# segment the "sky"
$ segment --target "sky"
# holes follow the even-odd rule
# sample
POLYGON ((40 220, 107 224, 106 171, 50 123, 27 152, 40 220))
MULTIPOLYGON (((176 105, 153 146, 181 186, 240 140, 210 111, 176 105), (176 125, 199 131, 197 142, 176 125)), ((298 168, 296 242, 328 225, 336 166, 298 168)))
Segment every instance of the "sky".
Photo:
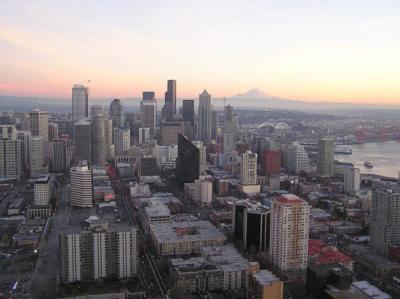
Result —
POLYGON ((138 0, 121 1, 115 0, 57 1, 1 0, 0 5, 0 95, 66 98, 71 97, 71 88, 74 83, 89 84, 92 98, 139 97, 143 90, 154 90, 158 98, 163 98, 168 78, 177 80, 177 90, 179 98, 197 98, 202 89, 206 89, 215 97, 223 97, 245 92, 253 88, 258 88, 273 96, 310 101, 348 102, 370 104, 400 104, 400 0, 283 0, 279 1, 231 0, 170 0, 166 1, 138 0))

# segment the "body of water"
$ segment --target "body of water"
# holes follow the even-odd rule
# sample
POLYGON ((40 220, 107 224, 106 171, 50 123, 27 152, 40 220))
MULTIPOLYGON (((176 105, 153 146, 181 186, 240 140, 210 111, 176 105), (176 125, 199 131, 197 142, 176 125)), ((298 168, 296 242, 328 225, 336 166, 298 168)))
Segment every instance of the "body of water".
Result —
POLYGON ((391 177, 398 177, 398 173, 400 169, 400 141, 387 141, 385 142, 381 142, 351 145, 348 147, 352 149, 352 155, 340 154, 335 154, 335 159, 344 162, 349 162, 354 164, 354 166, 360 169, 361 173, 365 173, 374 174, 391 177), (373 164, 373 168, 367 168, 363 165, 366 160, 373 164))

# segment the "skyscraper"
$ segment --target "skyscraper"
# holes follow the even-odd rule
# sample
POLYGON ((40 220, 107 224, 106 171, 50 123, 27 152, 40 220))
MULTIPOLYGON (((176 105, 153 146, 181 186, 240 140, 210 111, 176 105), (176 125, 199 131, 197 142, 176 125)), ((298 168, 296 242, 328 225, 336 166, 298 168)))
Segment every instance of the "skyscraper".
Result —
POLYGON ((84 119, 88 118, 88 106, 89 92, 89 88, 79 84, 74 84, 72 88, 72 118, 74 122, 84 119))
POLYGON ((52 172, 62 172, 66 171, 69 167, 70 161, 68 146, 68 140, 66 139, 55 139, 51 144, 51 151, 52 155, 51 162, 51 168, 52 172))
POLYGON ((59 134, 58 125, 57 123, 49 123, 48 126, 48 139, 50 142, 58 138, 59 134))
POLYGON ((257 154, 250 151, 248 151, 242 155, 241 167, 240 174, 240 181, 242 185, 256 185, 257 181, 257 154))
POLYGON ((217 140, 218 131, 219 121, 219 116, 217 111, 213 110, 212 105, 211 108, 211 140, 217 140))
POLYGON ((211 141, 211 96, 205 89, 199 96, 198 119, 198 139, 204 142, 205 144, 209 144, 211 141))
POLYGON ((108 118, 104 118, 104 124, 105 152, 105 159, 108 161, 113 159, 114 155, 113 135, 112 120, 108 118))
POLYGON ((104 124, 104 120, 102 115, 97 115, 92 117, 91 134, 91 153, 92 165, 104 166, 106 159, 105 136, 104 124))
POLYGON ((90 111, 90 116, 92 119, 96 116, 107 116, 105 115, 104 106, 102 105, 92 105, 90 111))
POLYGON ((176 114, 176 81, 174 80, 168 80, 167 83, 167 91, 165 94, 165 103, 163 111, 163 118, 168 121, 174 120, 173 119, 176 114))
MULTIPOLYGON (((3 134, 0 138, 0 177, 19 177, 21 174, 21 142, 17 138, 15 128, 14 126, 7 126, 15 133, 7 134, 3 134)), ((2 127, 6 130, 7 128, 2 127)))
POLYGON ((154 96, 154 92, 143 92, 143 101, 141 102, 142 122, 142 127, 149 128, 150 130, 150 135, 153 139, 154 138, 156 130, 156 124, 157 106, 156 101, 154 96))
POLYGON ((200 152, 198 148, 193 144, 184 136, 180 133, 178 136, 178 157, 176 161, 177 179, 182 183, 192 183, 199 178, 200 164, 200 152))
POLYGON ((76 166, 71 168, 70 173, 71 181, 70 186, 71 184, 70 191, 70 200, 72 206, 83 207, 92 207, 93 192, 92 185, 92 171, 89 167, 86 161, 79 161, 76 166))
POLYGON ((161 127, 161 145, 170 145, 177 144, 178 142, 178 134, 184 134, 184 124, 182 120, 177 119, 173 121, 163 121, 161 127))
POLYGON ((258 252, 262 251, 266 251, 269 249, 270 227, 270 210, 267 208, 256 207, 252 207, 244 210, 243 221, 243 242, 246 249, 249 250, 252 248, 258 252))
POLYGON ((75 161, 80 161, 85 160, 89 165, 91 162, 92 145, 91 132, 91 123, 86 120, 80 120, 74 124, 74 133, 75 155, 75 161))
POLYGON ((31 138, 30 147, 30 154, 29 152, 30 160, 30 171, 31 177, 38 177, 47 173, 47 169, 45 167, 44 162, 43 137, 41 136, 34 136, 31 138))
POLYGON ((378 181, 373 183, 372 196, 371 215, 370 238, 370 245, 381 254, 387 255, 391 245, 400 245, 400 184, 390 182, 378 181))
POLYGON ((115 154, 117 155, 121 155, 125 153, 130 147, 131 146, 130 141, 130 129, 128 128, 114 128, 114 138, 115 154))
POLYGON ((289 145, 288 146, 286 151, 287 157, 287 168, 288 172, 298 174, 303 171, 305 172, 309 172, 310 167, 310 163, 308 155, 304 148, 304 146, 300 144, 300 143, 296 141, 289 145))
POLYGON ((223 147, 224 155, 231 155, 234 145, 235 128, 234 117, 234 111, 232 106, 228 105, 227 105, 224 110, 224 116, 225 120, 224 125, 224 130, 223 147))
POLYGON ((29 131, 17 131, 17 139, 20 140, 21 150, 21 163, 23 168, 28 168, 30 162, 30 158, 29 154, 30 150, 31 134, 31 132, 29 131))
POLYGON ((318 147, 318 165, 317 172, 319 176, 324 177, 329 177, 333 175, 334 171, 333 164, 334 166, 334 140, 330 138, 323 138, 319 140, 318 147))
POLYGON ((270 256, 270 260, 275 267, 283 271, 291 271, 306 270, 308 261, 308 247, 309 225, 309 207, 307 202, 292 194, 286 194, 273 201, 271 211, 270 256))
POLYGON ((110 104, 109 111, 109 115, 112 120, 113 128, 117 127, 121 128, 124 127, 124 114, 123 110, 124 110, 123 106, 120 100, 121 99, 114 99, 110 104))
POLYGON ((190 122, 191 126, 194 127, 194 100, 183 100, 182 105, 182 116, 185 122, 190 122))
POLYGON ((41 136, 43 139, 43 141, 48 141, 48 112, 46 111, 42 111, 38 109, 34 109, 29 113, 30 123, 30 128, 32 136, 41 136))
POLYGON ((148 141, 150 137, 150 129, 148 128, 139 128, 139 134, 138 143, 141 144, 146 144, 148 141))
POLYGON ((345 167, 344 172, 344 191, 349 194, 353 195, 359 192, 360 190, 360 170, 359 168, 349 167, 345 167))

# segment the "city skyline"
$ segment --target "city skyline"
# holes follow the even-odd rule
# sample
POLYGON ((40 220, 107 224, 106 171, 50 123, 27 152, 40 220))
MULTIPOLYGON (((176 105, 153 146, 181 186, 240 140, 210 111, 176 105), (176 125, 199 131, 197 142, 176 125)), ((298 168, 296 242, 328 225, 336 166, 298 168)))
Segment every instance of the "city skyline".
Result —
POLYGON ((112 6, 106 3, 52 3, 44 1, 33 4, 20 2, 0 4, 0 65, 8 71, 0 75, 0 95, 69 98, 71 86, 75 83, 85 83, 90 79, 91 98, 137 97, 144 90, 154 90, 161 100, 165 91, 165 78, 179 80, 178 98, 196 98, 198 93, 205 88, 213 93, 213 98, 228 97, 257 87, 274 96, 300 100, 394 105, 399 103, 400 89, 395 79, 400 66, 396 57, 400 44, 396 38, 400 25, 398 14, 399 4, 393 1, 362 1, 315 4, 310 1, 274 3, 254 2, 246 3, 221 1, 217 3, 202 1, 175 1, 164 3, 155 0, 155 6, 121 1, 112 6), (169 19, 170 14, 178 17, 169 19))

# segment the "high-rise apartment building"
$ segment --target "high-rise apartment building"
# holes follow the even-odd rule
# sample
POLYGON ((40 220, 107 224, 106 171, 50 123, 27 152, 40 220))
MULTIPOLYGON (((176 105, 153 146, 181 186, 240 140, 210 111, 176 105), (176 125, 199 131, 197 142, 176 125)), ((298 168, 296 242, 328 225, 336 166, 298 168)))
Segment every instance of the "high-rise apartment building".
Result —
POLYGON ((81 161, 85 160, 90 164, 92 160, 91 157, 92 151, 91 124, 88 120, 80 120, 74 124, 74 133, 75 155, 75 161, 81 161))
POLYGON ((373 183, 371 213, 370 238, 370 244, 379 254, 387 255, 391 245, 400 245, 400 185, 396 183, 379 181, 373 183))
POLYGON ((92 173, 92 171, 89 167, 87 161, 79 161, 76 166, 71 168, 70 173, 71 181, 70 186, 71 184, 70 191, 70 200, 72 206, 83 207, 92 207, 93 203, 92 173))
POLYGON ((59 252, 61 271, 61 281, 65 282, 69 282, 97 280, 106 278, 121 279, 126 279, 137 275, 138 255, 137 228, 126 225, 111 225, 110 223, 95 216, 91 216, 85 222, 87 226, 81 227, 71 227, 61 230, 59 237, 59 252))
POLYGON ((357 194, 360 190, 360 170, 359 168, 349 167, 345 167, 344 172, 344 191, 349 194, 353 195, 357 194))
POLYGON ((121 155, 125 153, 131 147, 130 138, 130 128, 121 128, 115 127, 114 130, 114 138, 115 154, 117 155, 121 155))
POLYGON ((30 149, 30 154, 29 152, 30 160, 30 174, 33 178, 41 176, 47 173, 47 170, 44 161, 44 146, 43 137, 41 136, 33 136, 32 138, 31 136, 30 149))
POLYGON ((8 126, 2 125, 0 128, 0 177, 20 177, 22 168, 21 145, 21 141, 17 137, 17 132, 14 126, 8 126))
POLYGON ((163 116, 164 120, 171 121, 173 120, 175 115, 176 115, 176 81, 174 80, 168 80, 167 83, 167 91, 165 94, 165 103, 163 111, 163 116))
POLYGON ((83 85, 78 84, 74 84, 72 88, 72 118, 74 122, 84 119, 88 118, 88 112, 89 106, 88 108, 89 92, 89 88, 83 85))
POLYGON ((42 111, 38 109, 34 109, 29 113, 30 123, 30 128, 32 136, 40 136, 42 137, 44 142, 48 141, 48 112, 46 111, 42 111))
POLYGON ((109 116, 112 120, 112 122, 113 128, 117 127, 119 128, 123 128, 124 126, 124 111, 123 113, 124 108, 122 103, 121 103, 120 99, 115 99, 110 103, 109 112, 109 116))
POLYGON ((260 174, 264 176, 268 176, 276 174, 279 174, 281 170, 281 154, 279 151, 271 150, 267 150, 261 153, 260 174))
POLYGON ((45 206, 49 204, 50 203, 51 191, 51 185, 50 176, 47 175, 45 176, 37 179, 34 184, 34 204, 37 206, 45 206))
POLYGON ((257 154, 250 151, 248 151, 242 155, 241 167, 240 174, 240 181, 242 185, 256 185, 257 181, 257 154))
POLYGON ((224 155, 226 156, 230 156, 234 148, 234 144, 235 130, 236 130, 234 120, 234 110, 232 106, 228 105, 227 105, 224 110, 224 128, 223 147, 224 155))
POLYGON ((211 96, 205 89, 199 96, 198 119, 198 139, 206 144, 210 143, 211 141, 211 106, 211 96))
POLYGON ((155 138, 156 128, 157 104, 154 96, 154 92, 143 92, 143 100, 141 103, 142 123, 142 127, 151 129, 150 130, 150 134, 151 138, 155 138))
POLYGON ((308 247, 309 225, 309 207, 307 202, 292 194, 286 194, 273 201, 271 209, 271 222, 270 245, 270 260, 275 267, 283 271, 291 271, 306 270, 308 261, 308 247))
POLYGON ((300 144, 300 143, 296 141, 288 146, 286 150, 287 160, 287 171, 291 173, 299 174, 301 172, 309 172, 310 168, 310 163, 308 155, 304 148, 304 146, 300 144))
POLYGON ((329 177, 333 175, 334 173, 334 167, 333 169, 334 161, 334 140, 330 138, 323 138, 319 140, 318 145, 318 163, 317 172, 319 176, 324 177, 329 177))

